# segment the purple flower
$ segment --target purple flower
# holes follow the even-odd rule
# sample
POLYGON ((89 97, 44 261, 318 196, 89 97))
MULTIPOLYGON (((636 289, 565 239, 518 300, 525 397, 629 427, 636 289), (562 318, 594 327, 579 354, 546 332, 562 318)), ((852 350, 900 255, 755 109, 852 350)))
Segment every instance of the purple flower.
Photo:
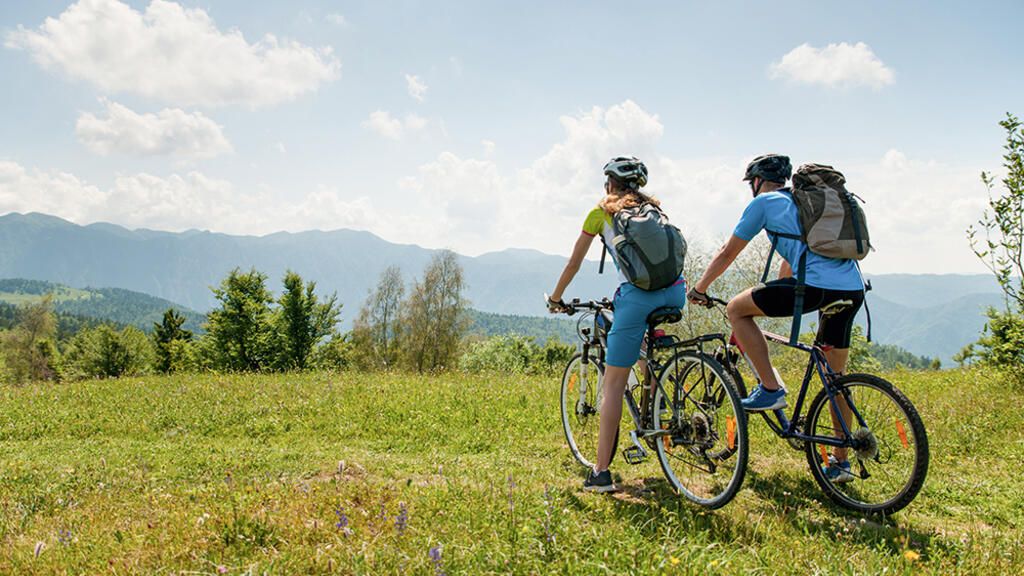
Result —
POLYGON ((435 576, 445 576, 445 572, 443 570, 441 555, 441 545, 436 545, 438 546, 431 547, 429 551, 429 555, 434 566, 435 570, 435 576))
POLYGON ((408 513, 406 505, 404 502, 399 502, 399 513, 395 521, 395 526, 399 534, 403 534, 407 526, 408 522, 408 513))
POLYGON ((334 525, 340 530, 344 530, 349 525, 349 520, 346 514, 344 513, 343 508, 339 507, 334 511, 339 521, 334 525))
POLYGON ((61 544, 68 545, 72 542, 72 532, 66 529, 62 529, 58 531, 58 540, 61 544))

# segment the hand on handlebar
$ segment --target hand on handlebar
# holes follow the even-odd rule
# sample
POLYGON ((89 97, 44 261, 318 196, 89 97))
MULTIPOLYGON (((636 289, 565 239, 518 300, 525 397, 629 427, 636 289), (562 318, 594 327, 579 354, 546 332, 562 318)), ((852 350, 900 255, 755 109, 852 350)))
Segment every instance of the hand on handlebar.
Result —
POLYGON ((547 308, 550 314, 555 314, 568 312, 568 308, 564 301, 560 299, 556 300, 551 299, 546 293, 545 298, 547 308))
POLYGON ((687 297, 689 302, 693 304, 702 306, 706 308, 711 308, 714 304, 713 300, 705 293, 700 292, 695 288, 691 288, 688 292, 687 297))

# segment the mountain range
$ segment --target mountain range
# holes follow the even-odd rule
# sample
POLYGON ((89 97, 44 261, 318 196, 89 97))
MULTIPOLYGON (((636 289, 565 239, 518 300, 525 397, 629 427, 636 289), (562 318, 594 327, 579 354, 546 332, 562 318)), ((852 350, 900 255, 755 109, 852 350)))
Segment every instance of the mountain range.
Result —
MULTIPOLYGON (((11 213, 0 217, 0 278, 21 278, 50 281, 74 287, 103 286, 142 292, 203 313, 217 305, 210 287, 215 286, 234 268, 254 268, 269 275, 268 286, 277 292, 284 273, 290 269, 317 283, 318 293, 336 292, 344 307, 343 318, 348 325, 385 268, 397 264, 408 282, 417 277, 437 251, 416 246, 390 243, 368 232, 351 230, 283 232, 262 236, 238 236, 194 230, 177 233, 142 229, 131 230, 105 222, 83 226, 49 215, 11 213)), ((916 354, 941 358, 947 365, 952 355, 977 338, 985 323, 984 308, 1002 304, 998 286, 990 275, 868 275, 875 289, 869 295, 875 340, 900 346, 916 354)), ((459 256, 467 286, 466 295, 474 309, 493 314, 544 316, 542 294, 552 288, 565 263, 565 258, 530 250, 510 249, 474 257, 459 256)), ((586 261, 572 285, 572 295, 587 299, 611 295, 616 283, 614 273, 597 274, 597 262, 586 261)))

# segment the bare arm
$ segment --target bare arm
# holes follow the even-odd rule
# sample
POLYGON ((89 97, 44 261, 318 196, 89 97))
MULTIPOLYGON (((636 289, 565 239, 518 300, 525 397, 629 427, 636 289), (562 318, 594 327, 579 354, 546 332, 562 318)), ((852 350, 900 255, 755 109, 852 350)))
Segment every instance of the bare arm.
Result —
POLYGON ((564 291, 572 280, 580 268, 581 264, 589 249, 593 241, 594 237, 582 231, 576 242, 571 256, 556 285, 555 289, 550 295, 550 299, 554 301, 558 301, 562 299, 564 291))
POLYGON ((701 293, 706 293, 709 287, 721 274, 725 272, 735 259, 747 245, 748 241, 742 239, 737 236, 732 235, 720 249, 716 253, 712 261, 701 277, 693 287, 697 291, 701 293))

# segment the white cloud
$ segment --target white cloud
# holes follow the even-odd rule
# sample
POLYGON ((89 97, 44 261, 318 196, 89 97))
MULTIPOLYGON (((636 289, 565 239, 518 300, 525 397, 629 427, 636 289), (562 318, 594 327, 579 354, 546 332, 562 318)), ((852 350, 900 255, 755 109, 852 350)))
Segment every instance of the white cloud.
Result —
POLYGON ((428 87, 418 76, 414 75, 405 74, 405 78, 407 83, 407 89, 410 96, 415 99, 422 102, 424 100, 424 96, 428 89, 428 87))
POLYGON ((412 113, 408 114, 402 120, 392 117, 389 111, 378 110, 371 113, 367 120, 362 123, 363 127, 369 129, 382 137, 394 140, 400 140, 408 134, 422 130, 429 124, 428 120, 412 113))
POLYGON ((111 186, 105 189, 65 173, 51 174, 36 170, 30 171, 13 162, 0 160, 0 212, 41 212, 54 215, 82 224, 104 221, 126 226, 176 231, 198 228, 237 234, 264 234, 282 230, 299 231, 313 228, 332 229, 342 228, 377 229, 381 221, 368 197, 344 198, 335 190, 317 189, 297 201, 280 198, 268 193, 254 194, 240 192, 228 181, 212 178, 198 172, 162 177, 144 173, 117 177, 111 186))
POLYGON ((36 31, 22 27, 6 36, 5 46, 27 50, 42 67, 63 72, 70 78, 89 82, 109 93, 129 93, 180 106, 190 105, 211 106, 240 104, 256 108, 294 99, 339 76, 340 64, 328 48, 314 48, 268 35, 255 43, 249 43, 237 29, 221 31, 203 9, 188 9, 167 0, 153 0, 142 13, 117 0, 79 0, 56 18, 48 18, 36 31))
POLYGON ((277 142, 276 146, 275 146, 278 151, 282 154, 287 154, 287 149, 284 143, 282 142, 277 142))
POLYGON ((483 150, 485 156, 492 156, 496 148, 496 143, 490 140, 484 139, 481 143, 483 150))
POLYGON ((886 66, 874 53, 868 45, 861 42, 853 45, 846 43, 830 44, 824 48, 816 48, 805 43, 795 48, 769 67, 769 73, 772 78, 785 78, 799 83, 816 84, 832 87, 865 85, 877 89, 894 82, 895 75, 892 69, 886 66))
POLYGON ((232 146, 223 133, 222 127, 199 112, 189 113, 179 109, 165 109, 156 114, 139 114, 116 102, 106 102, 106 113, 104 117, 98 117, 90 113, 81 113, 76 124, 76 134, 80 142, 93 152, 103 155, 114 153, 149 156, 166 155, 188 158, 210 158, 232 151, 232 146))
POLYGON ((331 23, 338 26, 346 26, 348 23, 347 19, 342 14, 338 13, 332 13, 327 15, 327 20, 331 23))

